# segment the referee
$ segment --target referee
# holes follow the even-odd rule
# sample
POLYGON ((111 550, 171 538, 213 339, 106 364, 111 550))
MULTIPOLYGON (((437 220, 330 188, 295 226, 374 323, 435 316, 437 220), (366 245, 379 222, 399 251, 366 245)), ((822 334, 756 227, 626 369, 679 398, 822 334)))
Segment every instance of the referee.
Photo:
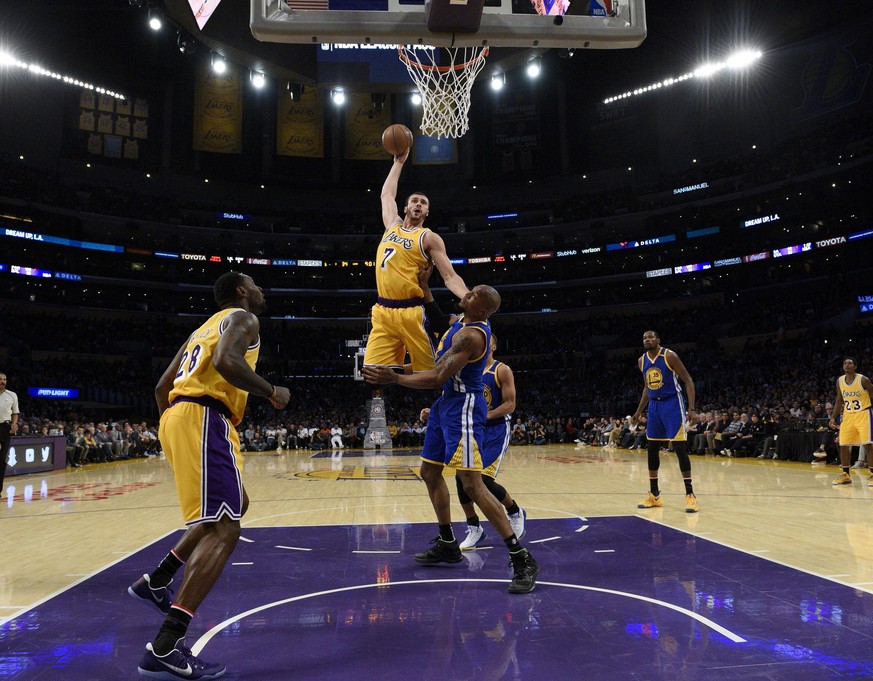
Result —
POLYGON ((11 435, 16 434, 18 427, 19 412, 18 397, 14 392, 6 390, 7 380, 5 373, 0 372, 0 498, 4 490, 3 481, 7 462, 7 458, 11 435))

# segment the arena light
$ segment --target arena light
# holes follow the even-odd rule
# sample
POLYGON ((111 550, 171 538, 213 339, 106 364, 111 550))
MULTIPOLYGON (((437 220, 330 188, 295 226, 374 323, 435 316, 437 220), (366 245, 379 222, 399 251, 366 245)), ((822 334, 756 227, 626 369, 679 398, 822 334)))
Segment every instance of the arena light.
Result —
POLYGON ((222 56, 213 52, 211 55, 211 65, 213 72, 220 75, 227 71, 227 63, 222 56))
POLYGON ((420 106, 422 103, 422 98, 420 93, 418 92, 414 92, 411 96, 411 103, 415 106, 420 106))
POLYGON ((733 54, 726 60, 726 64, 729 68, 736 69, 746 68, 762 57, 762 53, 759 51, 747 50, 742 50, 733 54))
POLYGON ((331 89, 331 99, 335 105, 340 106, 345 103, 345 94, 343 88, 338 88, 331 89))
POLYGON ((194 54, 196 51, 197 44, 195 40, 188 32, 181 28, 179 28, 177 32, 177 47, 182 54, 194 54))
POLYGON ((266 77, 262 72, 254 71, 250 71, 250 81, 252 85, 255 89, 261 89, 265 86, 266 82, 266 77))
POLYGON ((104 87, 96 85, 78 78, 60 73, 44 67, 37 63, 29 63, 19 60, 11 53, 5 50, 0 52, 0 67, 5 68, 18 68, 32 75, 36 76, 45 77, 65 83, 107 95, 120 100, 126 100, 125 95, 104 87))
POLYGON ((527 66, 526 73, 530 79, 535 79, 539 77, 541 73, 542 68, 541 61, 541 57, 535 57, 529 61, 527 66))
POLYGON ((159 31, 162 29, 164 21, 164 16, 163 11, 158 5, 153 5, 148 8, 148 24, 153 31, 159 31))
POLYGON ((505 74, 497 74, 492 77, 490 83, 492 89, 496 92, 500 91, 504 87, 505 83, 505 74))
POLYGON ((732 54, 724 61, 709 62, 700 66, 692 72, 678 77, 670 77, 656 83, 604 99, 603 104, 609 104, 624 99, 644 94, 651 91, 676 84, 694 78, 709 78, 726 69, 737 70, 748 67, 762 57, 762 52, 757 50, 741 50, 732 54))

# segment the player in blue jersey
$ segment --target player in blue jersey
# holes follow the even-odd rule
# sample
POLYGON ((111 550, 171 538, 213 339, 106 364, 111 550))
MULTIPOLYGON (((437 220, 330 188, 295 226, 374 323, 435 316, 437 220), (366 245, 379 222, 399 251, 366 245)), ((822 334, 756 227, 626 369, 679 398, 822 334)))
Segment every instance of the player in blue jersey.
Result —
POLYGON ((646 429, 650 491, 638 507, 646 509, 663 506, 658 483, 658 472, 660 464, 660 450, 662 442, 672 442, 684 481, 686 496, 685 509, 687 513, 696 513, 700 509, 692 487, 691 466, 687 451, 686 418, 696 419, 695 405, 696 397, 694 381, 676 353, 660 346, 660 336, 654 331, 648 330, 643 335, 644 354, 637 360, 644 379, 644 387, 639 405, 631 421, 637 424, 648 404, 648 417, 646 429), (688 402, 687 413, 680 382, 685 386, 688 402))
POLYGON ((463 313, 443 336, 437 351, 438 359, 433 369, 415 374, 400 375, 382 366, 364 367, 361 372, 370 384, 398 384, 417 389, 442 388, 442 393, 432 405, 422 452, 421 475, 426 484, 439 526, 439 535, 429 550, 415 555, 415 560, 421 565, 462 562, 461 550, 452 530, 449 491, 443 475, 445 465, 455 469, 467 494, 483 512, 504 540, 509 551, 514 573, 508 589, 512 593, 528 593, 535 588, 539 567, 528 550, 522 547, 502 507, 485 486, 482 479, 484 438, 487 409, 482 376, 488 354, 491 331, 487 320, 500 306, 500 296, 491 286, 479 285, 463 297, 459 305, 463 313))
MULTIPOLYGON (((497 348, 496 337, 492 332, 489 351, 483 375, 484 392, 488 409, 486 417, 485 440, 482 453, 483 465, 483 482, 492 495, 504 506, 509 517, 510 526, 518 538, 522 539, 526 535, 525 525, 526 513, 503 486, 496 482, 496 477, 510 441, 511 419, 516 406, 516 391, 513 371, 508 365, 492 357, 497 348)), ((481 526, 472 500, 464 490, 461 478, 456 476, 458 497, 465 514, 467 526, 466 537, 460 544, 461 551, 472 550, 484 544, 488 535, 481 526)), ((423 409, 422 420, 427 420, 431 409, 423 409)), ((427 317, 432 323, 432 315, 427 317)))

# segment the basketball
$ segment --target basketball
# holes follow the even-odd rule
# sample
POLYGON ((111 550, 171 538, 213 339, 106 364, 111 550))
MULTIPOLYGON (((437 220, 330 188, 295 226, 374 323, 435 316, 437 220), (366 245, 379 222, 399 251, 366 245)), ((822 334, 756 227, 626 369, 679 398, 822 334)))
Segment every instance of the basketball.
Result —
POLYGON ((382 136, 382 143, 385 150, 392 156, 401 156, 413 145, 413 135, 410 129, 401 124, 394 124, 386 128, 382 136))

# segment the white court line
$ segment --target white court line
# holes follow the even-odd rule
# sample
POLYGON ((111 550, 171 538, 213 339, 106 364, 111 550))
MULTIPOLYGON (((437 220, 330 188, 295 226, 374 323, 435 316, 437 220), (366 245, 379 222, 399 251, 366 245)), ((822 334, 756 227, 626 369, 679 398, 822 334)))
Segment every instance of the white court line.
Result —
MULTIPOLYGON (((818 578, 829 579, 821 574, 804 568, 799 567, 771 557, 763 557, 763 559, 818 578)), ((743 553, 751 553, 744 549, 725 542, 713 539, 707 539, 705 540, 731 549, 743 553)), ((873 582, 855 583, 846 582, 834 579, 834 582, 850 588, 856 588, 862 585, 873 585, 873 582)), ((665 523, 648 518, 643 518, 651 522, 683 533, 683 531, 665 523)), ((860 590, 873 594, 873 590, 869 589, 860 589, 860 590)), ((696 536, 694 533, 684 532, 692 536, 696 536)), ((639 518, 644 516, 635 516, 639 518)))
POLYGON ((594 553, 613 553, 616 551, 614 550, 611 549, 607 550, 595 550, 594 553))
MULTIPOLYGON (((22 610, 6 617, 0 618, 0 626, 13 619, 22 615, 28 611, 71 589, 103 571, 123 561, 125 557, 121 557, 116 560, 107 564, 84 577, 67 586, 64 587, 27 606, 23 606, 22 610)), ((127 557, 146 548, 176 532, 178 528, 166 532, 163 536, 145 543, 138 548, 126 553, 127 557)))
POLYGON ((361 554, 399 554, 402 552, 398 550, 353 550, 352 553, 361 554))
POLYGON ((588 528, 589 530, 589 525, 584 525, 574 531, 577 533, 587 530, 588 528))
POLYGON ((230 564, 233 566, 241 566, 252 565, 255 563, 251 562, 234 562, 230 564))
POLYGON ((540 543, 557 540, 561 539, 563 537, 558 536, 555 536, 551 537, 537 540, 533 540, 526 543, 533 544, 540 543))
MULTIPOLYGON (((506 580, 492 579, 436 579, 432 580, 417 580, 355 585, 295 596, 265 604, 238 614, 216 625, 201 636, 191 648, 194 655, 199 655, 212 638, 227 627, 249 616, 271 608, 306 599, 339 593, 374 588, 383 589, 387 587, 444 583, 466 583, 473 582, 506 584, 506 580)), ((551 582, 537 582, 541 586, 562 587, 620 596, 654 604, 683 614, 714 630, 736 643, 748 642, 743 638, 702 615, 673 604, 637 594, 596 587, 572 584, 551 582)))
POLYGON ((295 547, 279 545, 276 545, 274 548, 289 550, 302 551, 310 551, 313 549, 309 548, 295 547))
POLYGON ((248 543, 255 543, 255 540, 250 539, 240 535, 239 540, 248 543))

